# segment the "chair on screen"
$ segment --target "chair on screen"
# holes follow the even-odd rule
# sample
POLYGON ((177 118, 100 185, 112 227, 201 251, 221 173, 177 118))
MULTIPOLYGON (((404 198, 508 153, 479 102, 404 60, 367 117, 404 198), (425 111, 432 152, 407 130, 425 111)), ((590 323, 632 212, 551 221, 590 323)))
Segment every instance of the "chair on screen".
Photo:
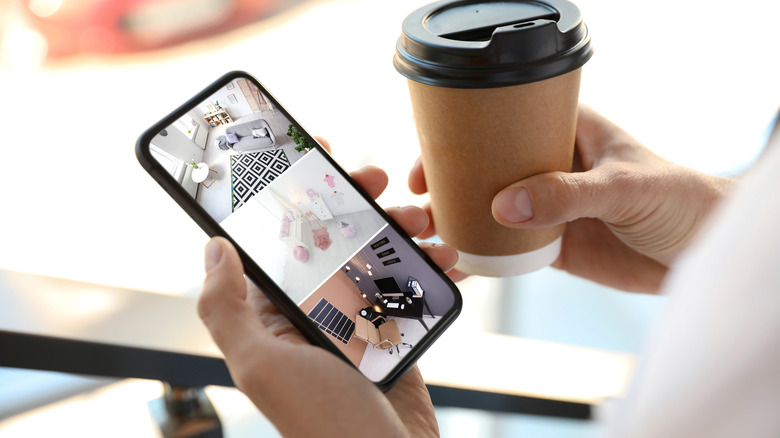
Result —
POLYGON ((411 348, 413 345, 404 342, 402 336, 395 320, 386 320, 377 328, 370 320, 358 313, 356 317, 355 337, 373 345, 376 349, 387 350, 391 355, 394 346, 399 355, 400 353, 399 345, 403 345, 411 348))

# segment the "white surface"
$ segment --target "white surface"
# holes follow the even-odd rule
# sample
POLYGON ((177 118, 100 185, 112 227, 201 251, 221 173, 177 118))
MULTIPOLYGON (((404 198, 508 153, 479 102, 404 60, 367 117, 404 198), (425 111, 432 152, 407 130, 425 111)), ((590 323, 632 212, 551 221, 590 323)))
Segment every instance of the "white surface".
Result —
POLYGON ((207 137, 208 137, 208 129, 202 125, 198 125, 195 129, 194 142, 200 147, 205 150, 207 137))
POLYGON ((431 348, 431 354, 424 355, 418 363, 427 383, 533 397, 538 397, 582 403, 599 404, 603 399, 621 394, 635 363, 634 357, 630 355, 588 348, 564 345, 550 342, 486 333, 460 333, 448 331, 431 348))
POLYGON ((209 168, 207 164, 203 162, 199 162, 201 163, 197 163, 198 168, 193 168, 191 175, 193 181, 197 183, 203 182, 208 176, 209 172, 209 168))
POLYGON ((179 297, 121 289, 54 278, 40 277, 8 272, 0 272, 0 330, 5 331, 40 335, 208 356, 221 357, 221 353, 214 344, 205 327, 198 318, 195 298, 179 297))
POLYGON ((17 415, 23 412, 38 408, 43 405, 51 403, 115 382, 115 379, 101 378, 72 375, 54 372, 32 372, 27 370, 4 368, 0 370, 0 387, 2 387, 2 397, 0 397, 0 436, 4 436, 2 429, 2 419, 17 415))
POLYGON ((555 241, 539 249, 527 253, 505 256, 482 256, 459 251, 459 259, 455 268, 467 274, 495 277, 505 277, 525 274, 539 270, 549 265, 556 260, 560 253, 562 241, 562 237, 558 237, 555 241))
MULTIPOLYGON (((163 437, 150 412, 148 403, 162 396, 162 386, 159 382, 133 379, 127 379, 87 393, 14 417, 0 421, 0 436, 7 438, 48 437, 54 436, 71 437, 87 437, 140 438, 163 437)), ((279 433, 272 425, 241 392, 234 388, 208 387, 205 390, 221 421, 225 438, 246 436, 279 437, 279 433)))
POLYGON ((162 386, 159 382, 134 380, 129 380, 113 384, 101 389, 83 394, 0 422, 0 435, 9 438, 60 436, 99 437, 103 436, 126 437, 162 437, 160 431, 154 424, 146 403, 162 395, 162 386))

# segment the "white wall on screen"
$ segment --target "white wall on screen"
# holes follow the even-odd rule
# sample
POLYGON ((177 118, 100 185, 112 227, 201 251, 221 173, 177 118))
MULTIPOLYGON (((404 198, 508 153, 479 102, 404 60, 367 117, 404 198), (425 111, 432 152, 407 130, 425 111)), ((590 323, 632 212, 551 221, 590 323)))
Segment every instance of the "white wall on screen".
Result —
POLYGON ((203 156, 203 150, 197 144, 178 129, 171 126, 166 129, 168 135, 164 136, 158 134, 152 141, 153 144, 181 161, 188 162, 192 160, 200 162, 203 156))
POLYGON ((311 189, 318 193, 330 211, 335 216, 367 210, 371 206, 349 184, 330 164, 318 151, 312 150, 301 159, 286 173, 275 181, 273 185, 275 192, 289 196, 290 192, 297 192, 302 195, 303 201, 307 202, 306 190, 311 189), (327 174, 334 175, 334 183, 335 187, 331 188, 324 179, 327 174), (344 194, 340 197, 343 203, 339 203, 332 195, 334 190, 344 194))

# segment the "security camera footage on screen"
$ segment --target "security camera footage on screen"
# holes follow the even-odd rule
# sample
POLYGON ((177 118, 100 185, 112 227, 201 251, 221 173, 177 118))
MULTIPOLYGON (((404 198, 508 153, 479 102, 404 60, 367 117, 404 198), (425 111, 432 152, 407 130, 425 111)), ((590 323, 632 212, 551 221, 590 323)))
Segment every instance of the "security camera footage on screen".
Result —
POLYGON ((336 170, 318 149, 313 149, 294 124, 280 111, 248 79, 239 78, 233 80, 153 138, 150 147, 154 157, 292 299, 348 358, 370 379, 379 382, 455 303, 450 288, 336 170))

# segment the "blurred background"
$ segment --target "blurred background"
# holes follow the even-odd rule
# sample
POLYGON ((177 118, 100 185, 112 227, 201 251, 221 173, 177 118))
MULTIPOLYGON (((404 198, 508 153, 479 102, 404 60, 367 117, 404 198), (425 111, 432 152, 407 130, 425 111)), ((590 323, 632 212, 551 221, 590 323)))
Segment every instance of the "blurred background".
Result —
MULTIPOLYGON (((0 176, 0 269, 175 296, 196 297, 202 280, 202 248, 208 238, 141 169, 134 156, 134 142, 141 132, 228 70, 240 69, 255 75, 311 133, 328 138, 335 158, 348 170, 371 164, 388 169, 391 184, 378 201, 383 206, 425 203, 406 189, 406 175, 419 152, 405 80, 393 69, 391 61, 404 17, 427 1, 315 0, 2 0, 0 8, 0 114, 4 122, 0 176)), ((639 140, 665 158, 708 173, 739 176, 757 159, 780 100, 780 62, 777 58, 779 3, 761 0, 747 7, 722 0, 581 0, 577 2, 593 36, 595 55, 584 68, 581 100, 631 132, 639 140)), ((501 334, 562 347, 561 362, 573 361, 567 346, 639 360, 643 343, 664 303, 664 297, 623 294, 548 268, 526 276, 503 279, 469 278, 460 284, 466 308, 450 332, 501 334)), ((154 429, 133 420, 132 411, 147 417, 146 402, 161 395, 159 383, 144 381, 96 381, 57 374, 0 368, 0 408, 17 404, 21 397, 44 400, 52 388, 73 387, 82 395, 52 404, 41 402, 25 412, 0 413, 0 436, 39 436, 92 423, 81 436, 154 436, 154 429), (117 433, 116 416, 95 414, 100 407, 123 411, 125 426, 117 433)), ((588 437, 599 435, 596 422, 442 407, 438 412, 443 436, 481 436, 588 437)), ((274 430, 235 389, 211 388, 210 396, 230 414, 228 436, 273 436, 274 430)), ((598 369, 589 382, 604 399, 620 395, 629 365, 601 383, 598 369)), ((480 358, 465 358, 437 345, 430 350, 430 363, 447 363, 464 371, 479 364, 480 358)), ((523 350, 494 351, 496 360, 523 363, 523 350)), ((557 380, 543 370, 528 379, 557 380)), ((15 290, 0 288, 0 300, 15 290)))

